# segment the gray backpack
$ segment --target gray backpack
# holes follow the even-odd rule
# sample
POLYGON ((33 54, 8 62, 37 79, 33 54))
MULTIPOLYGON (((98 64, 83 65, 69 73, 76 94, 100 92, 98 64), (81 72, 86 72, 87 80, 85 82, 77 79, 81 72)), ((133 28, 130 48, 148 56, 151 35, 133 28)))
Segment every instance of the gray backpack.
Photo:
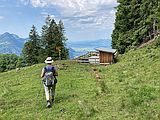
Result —
POLYGON ((54 74, 55 70, 53 66, 47 66, 45 67, 44 68, 45 75, 44 78, 44 83, 46 87, 52 87, 55 83, 54 82, 55 78, 54 74))

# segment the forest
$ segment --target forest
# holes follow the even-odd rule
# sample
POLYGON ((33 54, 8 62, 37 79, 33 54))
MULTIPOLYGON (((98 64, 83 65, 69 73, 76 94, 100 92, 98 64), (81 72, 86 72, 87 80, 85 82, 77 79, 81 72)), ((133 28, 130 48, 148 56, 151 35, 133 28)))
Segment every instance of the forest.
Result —
POLYGON ((160 4, 159 0, 118 0, 117 2, 119 3, 117 7, 116 8, 117 12, 116 13, 115 27, 112 34, 112 47, 118 50, 119 53, 122 54, 126 52, 131 49, 135 48, 144 43, 152 39, 160 33, 160 4))

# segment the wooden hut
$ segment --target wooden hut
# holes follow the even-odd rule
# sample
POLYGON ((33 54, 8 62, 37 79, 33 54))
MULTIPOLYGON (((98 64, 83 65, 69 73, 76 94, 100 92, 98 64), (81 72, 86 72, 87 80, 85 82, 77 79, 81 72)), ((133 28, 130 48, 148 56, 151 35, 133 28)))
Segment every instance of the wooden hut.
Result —
POLYGON ((114 61, 114 55, 116 51, 116 49, 102 48, 98 48, 95 50, 99 51, 99 56, 100 62, 99 60, 100 64, 112 64, 114 61))
POLYGON ((89 63, 94 64, 99 64, 99 56, 93 56, 89 57, 89 63))
POLYGON ((89 52, 76 58, 75 58, 78 62, 83 63, 97 63, 99 61, 99 57, 97 56, 99 56, 99 52, 95 51, 90 51, 92 52, 89 52))

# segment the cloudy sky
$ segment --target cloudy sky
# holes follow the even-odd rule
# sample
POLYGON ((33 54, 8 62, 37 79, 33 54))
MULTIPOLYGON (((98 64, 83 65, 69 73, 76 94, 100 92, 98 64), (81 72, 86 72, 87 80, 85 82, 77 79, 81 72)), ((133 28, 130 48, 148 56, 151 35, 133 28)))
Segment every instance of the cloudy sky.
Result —
POLYGON ((115 15, 115 11, 114 6, 115 8, 117 4, 116 0, 0 0, 0 34, 7 32, 13 33, 25 38, 27 37, 32 25, 34 25, 37 27, 37 31, 40 33, 42 25, 44 25, 45 18, 48 14, 50 15, 57 21, 61 19, 64 23, 67 39, 68 37, 69 41, 82 40, 109 39, 111 38, 111 34, 114 27, 115 15))

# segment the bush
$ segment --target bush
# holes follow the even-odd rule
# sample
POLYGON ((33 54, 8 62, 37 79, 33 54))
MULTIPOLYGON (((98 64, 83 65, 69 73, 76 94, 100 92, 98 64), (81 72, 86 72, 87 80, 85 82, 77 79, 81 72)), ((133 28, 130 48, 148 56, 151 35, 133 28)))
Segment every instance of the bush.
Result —
POLYGON ((0 54, 0 72, 4 72, 12 69, 15 69, 17 65, 18 59, 19 57, 17 55, 13 54, 0 54))

